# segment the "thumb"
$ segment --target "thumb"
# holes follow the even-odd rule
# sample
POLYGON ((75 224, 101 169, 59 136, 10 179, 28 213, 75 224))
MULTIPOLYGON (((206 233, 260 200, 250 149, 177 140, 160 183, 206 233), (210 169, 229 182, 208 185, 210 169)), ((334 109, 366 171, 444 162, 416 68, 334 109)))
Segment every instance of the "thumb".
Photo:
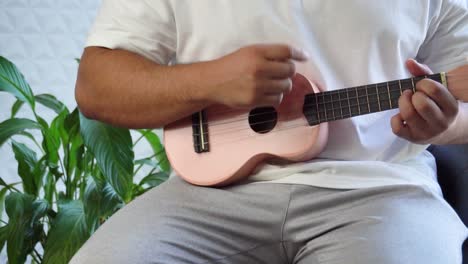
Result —
POLYGON ((413 59, 410 59, 406 61, 406 66, 411 74, 414 76, 419 76, 433 74, 432 70, 426 65, 424 64, 422 64, 413 59))

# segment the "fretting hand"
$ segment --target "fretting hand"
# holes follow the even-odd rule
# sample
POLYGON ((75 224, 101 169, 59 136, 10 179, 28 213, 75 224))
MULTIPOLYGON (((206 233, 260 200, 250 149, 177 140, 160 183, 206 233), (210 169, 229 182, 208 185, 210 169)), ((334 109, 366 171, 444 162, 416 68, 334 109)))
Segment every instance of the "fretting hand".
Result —
MULTIPOLYGON (((399 105, 400 113, 394 116, 391 121, 392 130, 398 136, 414 143, 421 144, 431 144, 439 136, 450 127, 458 112, 458 102, 443 85, 435 81, 428 79, 424 79, 416 84, 416 93, 409 91, 405 91, 399 99, 399 105)), ((406 65, 412 75, 417 76, 433 74, 428 66, 419 63, 414 60, 408 60, 406 65)))

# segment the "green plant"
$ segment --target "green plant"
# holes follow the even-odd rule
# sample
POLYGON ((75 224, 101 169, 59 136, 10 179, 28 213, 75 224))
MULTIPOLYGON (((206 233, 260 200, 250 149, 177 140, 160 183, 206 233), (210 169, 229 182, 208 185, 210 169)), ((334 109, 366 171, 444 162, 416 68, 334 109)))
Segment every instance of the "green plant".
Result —
POLYGON ((135 130, 141 136, 133 143, 129 129, 116 128, 103 123, 87 119, 76 109, 70 112, 68 108, 53 96, 48 94, 34 95, 28 83, 13 63, 0 56, 0 91, 12 94, 17 98, 11 109, 11 117, 0 123, 0 147, 8 142, 11 146, 18 164, 18 175, 22 181, 15 183, 8 183, 0 176, 0 220, 5 210, 8 220, 0 222, 0 253, 5 246, 9 263, 24 263, 28 257, 35 263, 67 263, 74 254, 98 227, 120 208, 148 190, 158 185, 167 179, 170 169, 163 147, 157 135, 152 130, 135 130), (154 154, 147 158, 135 160, 133 148, 144 138, 152 147, 154 154), (49 123, 36 112, 38 103, 55 112, 56 116, 49 123), (32 118, 17 118, 18 111, 25 105, 29 107, 32 118), (138 183, 135 176, 143 166, 149 167, 148 172, 138 183))

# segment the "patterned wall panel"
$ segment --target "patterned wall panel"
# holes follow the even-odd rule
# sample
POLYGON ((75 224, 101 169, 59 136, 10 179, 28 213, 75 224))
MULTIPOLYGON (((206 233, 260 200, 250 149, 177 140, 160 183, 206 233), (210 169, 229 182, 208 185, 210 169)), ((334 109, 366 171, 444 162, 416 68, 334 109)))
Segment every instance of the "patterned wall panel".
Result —
MULTIPOLYGON (((5 57, 14 62, 24 74, 36 94, 47 93, 53 94, 66 103, 68 107, 72 108, 76 105, 73 95, 74 84, 76 80, 77 64, 74 59, 81 55, 88 31, 100 4, 100 0, 0 0, 0 55, 5 57)), ((0 175, 7 178, 16 174, 16 163, 11 153, 11 146, 5 145, 0 150, 0 175)), ((11 105, 15 100, 9 95, 0 92, 0 120, 5 120, 9 115, 11 105)), ((40 108, 41 114, 51 117, 51 113, 47 110, 40 108)))

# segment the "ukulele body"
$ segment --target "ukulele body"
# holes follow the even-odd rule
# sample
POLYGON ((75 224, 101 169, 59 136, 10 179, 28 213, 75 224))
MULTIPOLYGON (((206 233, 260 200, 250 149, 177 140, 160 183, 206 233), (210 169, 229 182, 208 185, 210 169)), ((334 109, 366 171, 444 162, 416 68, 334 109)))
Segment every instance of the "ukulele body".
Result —
POLYGON ((328 136, 328 124, 324 123, 310 127, 303 113, 304 98, 307 94, 319 92, 318 88, 310 83, 304 76, 297 74, 293 80, 293 89, 283 100, 279 108, 257 112, 242 110, 236 110, 223 106, 215 106, 205 109, 202 123, 193 121, 192 117, 185 118, 169 125, 164 128, 164 139, 167 156, 175 172, 184 179, 193 184, 203 186, 224 186, 248 177, 259 164, 273 158, 293 162, 307 161, 318 155, 325 147, 328 136), (195 150, 195 146, 203 144, 209 150, 199 153, 195 150), (206 135, 198 144, 194 143, 194 137, 206 135), (263 125, 274 118, 276 122, 263 125), (272 117, 276 114, 276 118, 272 117))

